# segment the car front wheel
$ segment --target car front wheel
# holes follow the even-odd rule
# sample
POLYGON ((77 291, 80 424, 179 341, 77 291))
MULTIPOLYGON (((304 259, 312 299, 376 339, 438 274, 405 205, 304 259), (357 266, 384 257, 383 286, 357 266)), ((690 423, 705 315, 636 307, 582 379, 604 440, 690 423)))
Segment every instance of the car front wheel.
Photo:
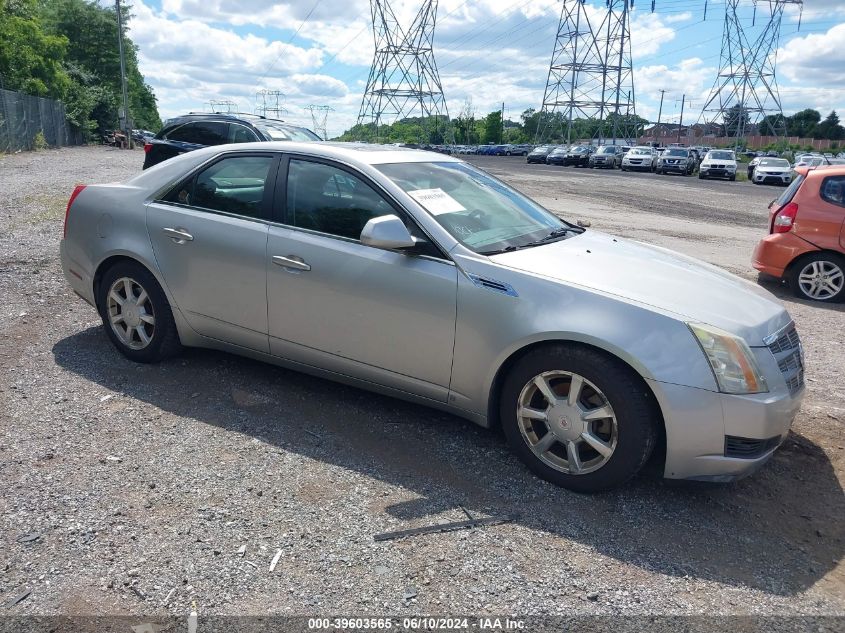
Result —
POLYGON ((133 361, 147 363, 157 362, 181 352, 181 346, 170 306, 162 289, 152 274, 140 264, 133 262, 120 262, 107 270, 100 281, 99 288, 98 306, 107 335, 120 352, 133 361))
POLYGON ((500 403, 500 414, 504 432, 512 449, 533 472, 543 479, 578 492, 591 493, 618 487, 635 475, 649 458, 656 440, 655 413, 652 394, 631 370, 611 357, 582 346, 561 344, 533 350, 518 361, 505 380, 500 403))
POLYGON ((845 299, 845 259, 829 252, 820 252, 809 255, 790 268, 789 283, 795 295, 800 298, 824 302, 834 302, 845 299))

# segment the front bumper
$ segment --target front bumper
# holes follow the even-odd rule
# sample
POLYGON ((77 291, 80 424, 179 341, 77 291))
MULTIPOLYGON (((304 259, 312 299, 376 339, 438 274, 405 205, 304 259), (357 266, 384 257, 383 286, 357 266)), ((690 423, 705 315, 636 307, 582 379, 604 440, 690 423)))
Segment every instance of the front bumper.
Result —
POLYGON ((652 171, 652 164, 650 163, 645 164, 641 163, 634 163, 636 164, 622 162, 622 165, 625 169, 634 170, 652 171))
POLYGON ((752 177, 753 182, 760 184, 768 184, 787 185, 791 182, 792 178, 790 174, 763 174, 755 172, 752 177))
POLYGON ((706 177, 735 177, 737 171, 732 171, 722 168, 700 168, 699 170, 700 174, 706 177))
POLYGON ((806 389, 802 386, 792 394, 780 374, 774 355, 766 348, 754 348, 754 352, 769 383, 771 392, 762 394, 734 395, 648 380, 662 409, 666 432, 666 457, 664 474, 665 478, 728 482, 750 475, 766 463, 786 436, 799 409, 806 389), (742 446, 751 446, 752 450, 744 452, 742 446))
POLYGON ((667 164, 658 164, 658 169, 667 172, 671 172, 686 173, 688 170, 686 164, 667 164))

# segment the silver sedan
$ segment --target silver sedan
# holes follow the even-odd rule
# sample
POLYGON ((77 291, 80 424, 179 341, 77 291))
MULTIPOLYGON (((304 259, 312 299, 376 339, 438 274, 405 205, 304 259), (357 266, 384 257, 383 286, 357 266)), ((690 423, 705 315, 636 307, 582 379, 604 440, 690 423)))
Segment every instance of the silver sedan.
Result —
POLYGON ((577 491, 591 492, 623 485, 652 457, 661 461, 665 477, 728 481, 761 467, 785 437, 804 393, 802 348, 789 315, 771 294, 719 269, 668 250, 588 230, 561 219, 480 169, 446 155, 390 147, 288 142, 215 146, 176 157, 123 183, 77 187, 69 201, 60 253, 66 278, 76 293, 98 310, 108 336, 120 352, 137 362, 157 362, 190 345, 226 350, 443 409, 485 426, 500 425, 515 453, 540 477, 577 491))

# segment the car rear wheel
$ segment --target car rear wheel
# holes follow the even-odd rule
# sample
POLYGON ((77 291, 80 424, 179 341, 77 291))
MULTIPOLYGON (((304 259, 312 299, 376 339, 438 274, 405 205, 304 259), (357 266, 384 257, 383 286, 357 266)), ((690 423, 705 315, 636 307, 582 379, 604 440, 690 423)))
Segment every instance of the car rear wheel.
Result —
POLYGON ((161 287, 151 273, 141 265, 133 262, 120 262, 106 271, 99 283, 98 305, 107 335, 120 352, 133 361, 147 363, 157 362, 177 354, 182 348, 169 304, 161 287))
POLYGON ((504 432, 512 449, 533 472, 543 479, 578 492, 593 493, 620 486, 636 474, 649 458, 656 440, 656 427, 652 396, 634 373, 620 362, 599 352, 581 346, 561 344, 533 350, 518 361, 505 380, 500 403, 500 414, 504 432))
POLYGON ((845 299, 845 259, 833 253, 825 252, 818 252, 803 258, 791 267, 789 275, 789 284, 795 295, 800 298, 823 302, 835 302, 845 299))

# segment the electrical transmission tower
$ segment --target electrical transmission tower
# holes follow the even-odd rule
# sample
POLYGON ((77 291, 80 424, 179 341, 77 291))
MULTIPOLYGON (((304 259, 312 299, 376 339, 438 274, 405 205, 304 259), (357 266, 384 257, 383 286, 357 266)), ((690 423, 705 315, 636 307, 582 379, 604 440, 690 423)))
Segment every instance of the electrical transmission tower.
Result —
POLYGON ((421 117, 421 127, 425 136, 421 141, 440 143, 451 138, 451 129, 445 100, 433 52, 433 42, 436 19, 437 0, 424 0, 411 25, 406 29, 400 23, 388 0, 370 0, 375 46, 375 53, 358 117, 358 125, 371 124, 375 125, 376 141, 382 136, 383 126, 414 116, 421 117))
POLYGON ((630 16, 631 0, 606 0, 606 11, 600 23, 594 27, 590 22, 584 0, 563 0, 562 8, 542 105, 536 141, 555 136, 564 136, 569 143, 579 131, 601 140, 609 138, 631 140, 637 137, 635 121, 634 91, 630 39, 630 16), (578 120, 588 120, 587 124, 577 125, 578 120))
POLYGON ((237 103, 231 100, 210 100, 209 105, 212 112, 217 113, 232 113, 238 111, 238 107, 237 103))
POLYGON ((309 111, 311 115, 313 131, 319 135, 324 140, 328 140, 327 129, 327 121, 328 113, 335 110, 327 105, 314 105, 308 104, 304 109, 309 111))
POLYGON ((277 90, 262 89, 256 93, 256 102, 255 113, 266 117, 271 116, 274 118, 281 118, 282 115, 288 114, 288 110, 282 106, 285 96, 285 94, 277 90))
POLYGON ((727 0, 720 59, 720 70, 698 120, 723 125, 725 136, 734 137, 736 146, 746 133, 749 125, 766 124, 760 133, 768 132, 774 136, 784 136, 786 131, 776 79, 775 69, 782 17, 787 5, 796 5, 803 11, 803 0, 754 0, 754 19, 750 28, 743 26, 739 13, 740 0, 727 0), (755 38, 751 40, 756 21, 757 4, 765 4, 768 9, 766 21, 755 38))

